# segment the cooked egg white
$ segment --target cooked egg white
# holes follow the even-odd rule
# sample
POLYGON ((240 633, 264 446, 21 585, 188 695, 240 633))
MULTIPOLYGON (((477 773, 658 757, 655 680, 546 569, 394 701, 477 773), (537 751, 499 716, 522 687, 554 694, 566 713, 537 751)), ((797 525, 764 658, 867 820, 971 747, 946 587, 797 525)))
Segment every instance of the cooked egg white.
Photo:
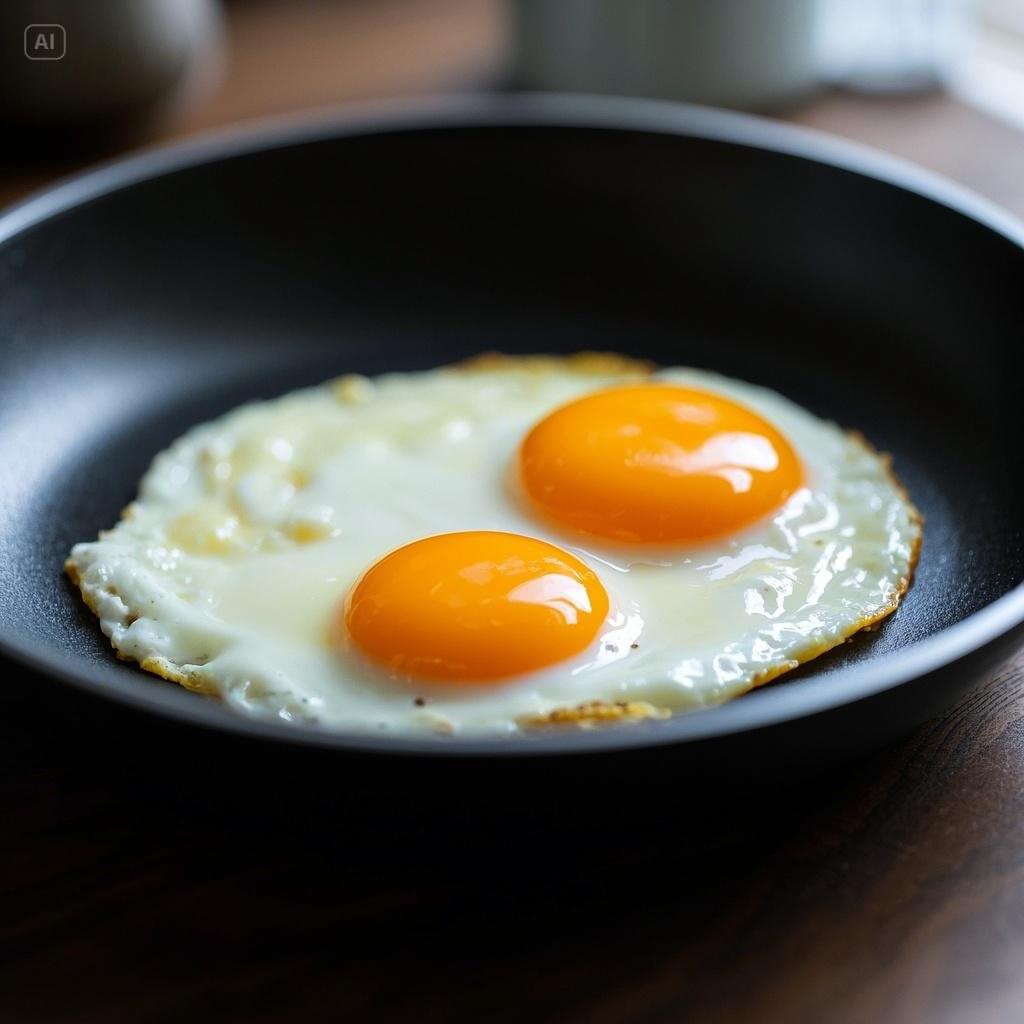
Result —
POLYGON ((893 611, 910 580, 921 536, 920 519, 883 458, 862 441, 768 390, 705 372, 678 368, 655 371, 625 359, 592 357, 528 359, 496 358, 430 372, 341 379, 237 410, 191 430, 155 459, 122 521, 95 541, 75 545, 66 567, 116 650, 146 669, 221 700, 242 714, 344 730, 504 734, 561 722, 592 723, 659 717, 731 699, 827 650, 893 611), (774 513, 731 536, 685 546, 621 546, 565 530, 538 517, 522 499, 513 469, 522 438, 549 412, 586 393, 643 380, 671 382, 729 397, 762 416, 787 439, 803 463, 804 483, 774 513), (338 631, 340 602, 370 565, 397 547, 427 536, 462 531, 502 531, 546 540, 577 557, 597 574, 609 597, 608 615, 589 648, 572 659, 495 684, 469 687, 399 678, 364 658, 338 631))

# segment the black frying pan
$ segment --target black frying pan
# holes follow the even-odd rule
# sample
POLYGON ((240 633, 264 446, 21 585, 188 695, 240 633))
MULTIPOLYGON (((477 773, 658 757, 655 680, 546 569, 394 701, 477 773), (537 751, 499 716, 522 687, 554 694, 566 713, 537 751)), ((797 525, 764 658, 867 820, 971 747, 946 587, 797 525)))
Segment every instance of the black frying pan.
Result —
POLYGON ((1011 367, 1024 330, 1024 231, 1017 223, 968 194, 912 167, 812 134, 740 116, 646 102, 558 98, 457 100, 274 127, 150 153, 79 177, 14 208, 0 220, 0 650, 23 667, 179 723, 253 738, 351 752, 486 755, 621 751, 616 764, 671 743, 675 756, 708 766, 802 763, 879 743, 949 705, 1024 640, 1020 380, 1011 367), (928 521, 916 584, 892 620, 780 682, 724 707, 640 727, 512 741, 376 739, 254 722, 118 662, 60 570, 68 547, 114 521, 153 455, 190 425, 237 405, 344 372, 428 368, 487 349, 560 353, 583 348, 613 350, 668 363, 708 367, 775 388, 819 414, 860 429, 895 456, 896 467, 928 521))

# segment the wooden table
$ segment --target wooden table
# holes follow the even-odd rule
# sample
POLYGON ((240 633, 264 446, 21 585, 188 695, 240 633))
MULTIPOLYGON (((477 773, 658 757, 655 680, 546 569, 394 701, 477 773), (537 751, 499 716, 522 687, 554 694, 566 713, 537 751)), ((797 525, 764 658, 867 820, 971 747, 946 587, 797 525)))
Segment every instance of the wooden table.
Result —
MULTIPOLYGON (((147 786, 145 761, 94 747, 93 718, 110 713, 51 684, 8 690, 0 727, 6 762, 0 793, 5 822, 0 887, 0 1019, 16 1022, 174 1022, 212 1018, 252 1022, 312 1020, 647 1022, 675 1021, 1002 1022, 1024 1017, 1024 654, 954 710, 892 749, 769 801, 721 810, 634 821, 626 807, 578 834, 533 834, 519 821, 508 822, 508 835, 481 841, 471 820, 437 830, 358 826, 302 804, 262 810, 258 793, 219 792, 217 779, 192 775, 188 735, 171 755, 181 796, 147 786)), ((390 0, 372 17, 365 8, 296 6, 287 21, 265 4, 229 8, 237 58, 213 102, 161 134, 180 135, 263 111, 419 86, 437 72, 428 54, 396 84, 365 53, 386 32, 435 32, 460 59, 441 61, 441 71, 478 67, 494 45, 495 9, 486 3, 447 1, 420 22, 422 4, 390 0), (303 32, 353 55, 333 77, 298 44, 303 32)), ((926 163, 1024 215, 1024 139, 1013 129, 941 96, 877 101, 833 94, 789 114, 793 119, 868 142, 926 163)), ((0 177, 1 194, 8 199, 53 176, 57 168, 37 167, 0 177)))

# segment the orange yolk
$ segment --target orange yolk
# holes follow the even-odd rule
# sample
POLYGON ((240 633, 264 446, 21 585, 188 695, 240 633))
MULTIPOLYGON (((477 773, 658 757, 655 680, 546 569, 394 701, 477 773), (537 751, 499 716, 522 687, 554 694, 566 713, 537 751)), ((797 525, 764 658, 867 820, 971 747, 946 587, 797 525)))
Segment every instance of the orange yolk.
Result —
POLYGON ((592 642, 607 615, 610 602, 597 575, 577 558, 546 542, 509 533, 476 531, 440 535, 419 540, 393 551, 370 567, 347 595, 343 609, 344 624, 355 648, 396 675, 462 683, 485 683, 537 670, 579 654, 592 642))
POLYGON ((687 543, 736 532, 778 508, 801 486, 803 474, 799 460, 786 439, 760 416, 724 397, 680 386, 652 384, 625 387, 592 394, 559 408, 535 426, 520 446, 520 476, 526 494, 540 512, 562 525, 619 543, 687 543))

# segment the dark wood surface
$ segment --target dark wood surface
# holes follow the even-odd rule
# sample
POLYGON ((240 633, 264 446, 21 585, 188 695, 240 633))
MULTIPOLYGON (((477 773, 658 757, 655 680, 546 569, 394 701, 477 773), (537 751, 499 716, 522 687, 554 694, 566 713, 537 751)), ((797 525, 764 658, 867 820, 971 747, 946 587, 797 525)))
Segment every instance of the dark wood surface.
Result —
MULTIPOLYGON (((14 1021, 134 1022, 347 1020, 619 1022, 629 1021, 996 1022, 1020 1020, 1024 1006, 1024 656, 942 718, 929 722, 905 742, 858 763, 808 778, 791 789, 708 808, 691 800, 706 780, 667 776, 635 782, 664 791, 666 800, 638 808, 619 799, 568 825, 494 809, 485 821, 473 815, 412 813, 384 798, 374 815, 346 811, 345 789, 375 790, 374 778, 334 778, 337 798, 306 798, 301 771, 274 787, 261 772, 211 770, 186 733, 159 753, 121 748, 104 716, 46 681, 5 699, 0 957, 0 1019, 14 1021)), ((571 807, 578 795, 558 791, 557 775, 547 787, 533 779, 537 802, 571 807)), ((439 809, 480 784, 471 775, 432 794, 439 809)))
MULTIPOLYGON (((184 1020, 618 1021, 998 1022, 1024 1020, 1024 654, 956 708, 895 747, 777 794, 708 808, 686 798, 701 780, 656 780, 681 792, 660 810, 611 805, 577 827, 494 812, 486 828, 471 815, 409 815, 399 806, 351 815, 344 802, 294 794, 256 773, 221 772, 194 754, 194 738, 179 731, 147 751, 103 739, 120 719, 55 685, 9 674, 0 725, 2 834, 0 886, 0 1020, 18 1022, 176 1022, 184 1020)), ((345 6, 332 30, 311 4, 284 23, 268 5, 232 8, 237 59, 212 103, 154 136, 180 135, 252 114, 389 90, 359 41, 384 28, 345 6), (301 45, 282 46, 305 26, 353 53, 332 79, 301 45), (276 90, 266 58, 276 52, 276 90)), ((873 101, 834 94, 788 115, 916 159, 1024 214, 1024 142, 1014 129, 942 96, 873 101)), ((476 67, 493 45, 493 8, 453 1, 440 5, 463 72, 476 67)), ((66 169, 42 165, 0 177, 0 196, 11 199, 66 169)), ((388 0, 389 23, 408 33, 438 31, 438 22, 405 19, 417 4, 388 0)), ((425 57, 395 89, 421 84, 437 71, 425 57)), ((539 789, 538 802, 574 799, 539 789)), ((372 778, 351 781, 372 796, 372 778)))

